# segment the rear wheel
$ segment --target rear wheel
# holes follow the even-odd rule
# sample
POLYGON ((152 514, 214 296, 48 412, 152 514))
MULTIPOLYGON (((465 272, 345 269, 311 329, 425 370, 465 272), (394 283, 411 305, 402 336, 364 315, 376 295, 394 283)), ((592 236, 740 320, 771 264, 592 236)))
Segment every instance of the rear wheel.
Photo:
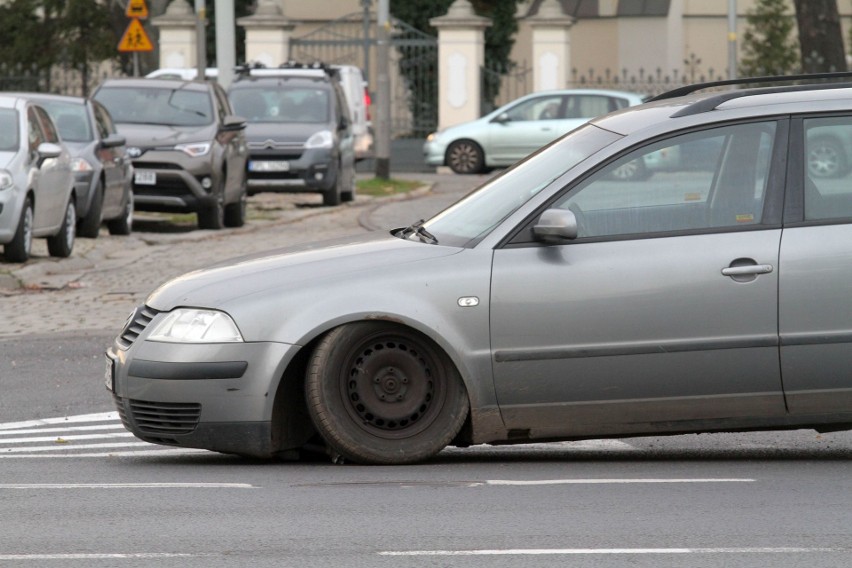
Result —
POLYGON ((472 174, 481 173, 484 169, 484 153, 481 147, 477 143, 470 140, 458 140, 451 143, 447 151, 446 158, 447 164, 453 172, 460 174, 472 174))
POLYGON ((228 227, 241 227, 245 224, 247 205, 247 193, 246 186, 243 185, 237 202, 225 206, 224 217, 224 225, 228 227))
POLYGON ((198 226, 200 229, 219 230, 225 226, 224 219, 224 182, 223 180, 212 194, 213 199, 212 203, 205 206, 197 212, 198 226))
POLYGON ((4 246, 4 255, 7 261, 12 262, 26 262, 29 258, 31 252, 33 233, 34 208, 32 198, 27 197, 16 231, 12 240, 4 246))
POLYGON ((130 189, 125 206, 125 207, 120 217, 107 222, 107 227, 111 235, 130 235, 132 228, 134 209, 134 194, 130 189))
POLYGON ((311 357, 306 378, 306 395, 309 411, 315 426, 330 448, 347 460, 368 464, 401 464, 421 461, 437 454, 458 434, 468 414, 468 400, 464 386, 455 368, 444 353, 429 339, 410 329, 379 322, 360 322, 342 326, 331 331, 323 338, 311 357))
POLYGON ((61 228, 57 234, 47 239, 48 252, 51 256, 58 257, 68 257, 72 252, 76 236, 76 207, 72 196, 69 200, 61 228))
POLYGON ((89 209, 85 217, 81 219, 77 222, 77 235, 81 237, 90 238, 97 238, 99 233, 102 220, 102 215, 104 192, 103 183, 99 181, 96 185, 89 209))

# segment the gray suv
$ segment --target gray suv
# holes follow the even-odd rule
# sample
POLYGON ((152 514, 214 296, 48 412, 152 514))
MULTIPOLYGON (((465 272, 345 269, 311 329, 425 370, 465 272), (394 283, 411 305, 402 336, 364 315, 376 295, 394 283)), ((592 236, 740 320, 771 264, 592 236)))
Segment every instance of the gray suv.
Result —
POLYGON ((286 69, 264 70, 274 76, 244 74, 231 85, 228 93, 236 112, 248 120, 246 132, 250 154, 247 166, 249 194, 267 191, 303 192, 320 192, 325 205, 335 205, 355 198, 354 158, 352 123, 345 98, 335 70, 331 68, 313 69, 286 69))
POLYGON ((225 226, 237 227, 244 225, 246 202, 245 165, 247 157, 247 149, 244 136, 245 120, 233 113, 227 95, 218 84, 211 82, 138 78, 134 79, 107 79, 92 96, 109 111, 120 134, 126 137, 128 154, 133 158, 134 172, 133 189, 136 209, 146 211, 197 213, 199 227, 203 229, 219 229, 225 226))

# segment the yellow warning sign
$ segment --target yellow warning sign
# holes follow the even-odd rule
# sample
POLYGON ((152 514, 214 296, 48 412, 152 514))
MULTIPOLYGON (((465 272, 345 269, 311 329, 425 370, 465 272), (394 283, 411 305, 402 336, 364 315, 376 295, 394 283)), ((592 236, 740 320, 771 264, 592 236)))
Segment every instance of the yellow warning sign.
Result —
POLYGON ((145 0, 130 0, 127 6, 125 15, 130 18, 135 18, 146 19, 148 16, 148 9, 145 0))
POLYGON ((153 45, 139 20, 135 18, 132 19, 118 45, 118 50, 121 52, 153 51, 153 45))

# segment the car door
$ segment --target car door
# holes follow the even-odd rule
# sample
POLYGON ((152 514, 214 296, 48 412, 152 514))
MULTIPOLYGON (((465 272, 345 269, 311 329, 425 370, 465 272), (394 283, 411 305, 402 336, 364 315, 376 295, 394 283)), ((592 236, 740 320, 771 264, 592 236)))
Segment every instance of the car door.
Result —
POLYGON ((556 94, 549 94, 526 99, 494 118, 488 125, 488 143, 485 151, 492 163, 511 164, 525 157, 555 139, 561 134, 567 131, 564 118, 564 96, 556 94))
POLYGON ((818 423, 820 416, 852 411, 852 261, 852 115, 826 116, 793 120, 794 159, 790 161, 790 184, 781 249, 781 271, 779 294, 779 308, 782 376, 790 413, 799 416, 813 415, 818 423))
POLYGON ((579 223, 579 238, 566 244, 545 246, 530 241, 529 231, 520 231, 517 238, 494 253, 492 283, 492 341, 494 378, 498 400, 506 426, 534 437, 642 432, 748 424, 756 417, 781 415, 785 412, 778 359, 777 302, 780 207, 783 183, 772 163, 783 160, 787 122, 769 121, 721 127, 680 135, 645 146, 604 167, 561 195, 550 207, 573 210, 579 223), (618 167, 664 148, 675 148, 703 139, 717 141, 713 171, 694 170, 687 162, 642 181, 624 182, 612 174, 618 167))
POLYGON ((27 110, 28 136, 32 185, 35 194, 33 230, 57 227, 61 224, 66 208, 70 181, 67 160, 64 164, 60 159, 52 158, 44 160, 40 159, 37 148, 44 142, 59 144, 59 138, 52 123, 45 112, 34 106, 29 106, 27 110))
POLYGON ((95 151, 103 168, 104 182, 104 192, 103 209, 106 214, 121 210, 121 206, 124 200, 124 193, 125 183, 129 175, 128 170, 130 162, 126 155, 126 148, 124 144, 116 146, 102 144, 102 141, 112 136, 117 136, 116 130, 106 109, 96 101, 91 101, 91 110, 94 119, 97 139, 95 151))

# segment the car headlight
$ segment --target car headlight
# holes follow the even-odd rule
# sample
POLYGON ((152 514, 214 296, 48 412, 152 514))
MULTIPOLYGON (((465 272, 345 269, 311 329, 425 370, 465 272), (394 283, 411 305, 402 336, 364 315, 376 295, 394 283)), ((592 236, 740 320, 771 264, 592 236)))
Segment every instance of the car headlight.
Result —
POLYGON ((71 165, 72 172, 79 173, 89 172, 93 171, 93 167, 88 161, 83 158, 78 157, 72 160, 71 165))
POLYGON ((204 143, 179 144, 175 146, 175 150, 181 151, 192 157, 203 156, 209 152, 211 145, 208 141, 204 143))
POLYGON ((434 133, 430 133, 426 138, 426 142, 433 142, 437 140, 440 135, 440 132, 432 132, 434 133))
POLYGON ((14 186, 14 180, 12 175, 9 171, 5 170, 0 170, 0 190, 7 189, 14 186))
POLYGON ((305 145, 306 148, 331 148, 333 145, 333 136, 331 131, 325 130, 313 134, 307 141, 305 145))
POLYGON ((171 312, 153 328, 147 339, 151 341, 178 343, 227 343, 244 341, 239 330, 231 317, 224 312, 213 310, 185 308, 180 308, 171 312))

